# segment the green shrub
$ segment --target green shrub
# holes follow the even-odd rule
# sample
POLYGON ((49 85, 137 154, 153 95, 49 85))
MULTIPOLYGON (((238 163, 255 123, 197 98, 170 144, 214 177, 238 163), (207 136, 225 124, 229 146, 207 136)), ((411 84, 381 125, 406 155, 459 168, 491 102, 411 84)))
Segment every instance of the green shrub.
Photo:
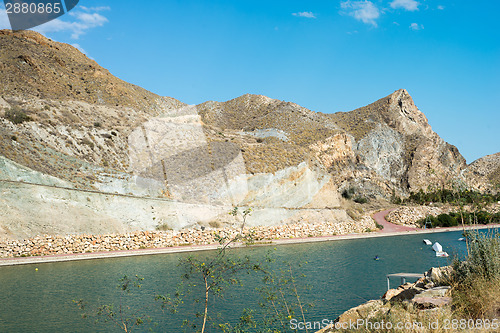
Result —
POLYGON ((448 214, 440 214, 437 218, 437 220, 439 224, 439 226, 444 227, 446 227, 457 226, 458 224, 457 220, 453 217, 448 214))
POLYGON ((347 199, 351 199, 353 196, 355 192, 354 188, 347 188, 349 189, 344 189, 341 194, 343 198, 347 199))
POLYGON ((425 192, 421 189, 417 192, 411 192, 409 198, 404 201, 421 205, 433 202, 448 203, 456 205, 462 205, 480 203, 488 204, 500 200, 500 193, 494 194, 483 194, 479 192, 466 190, 458 191, 453 191, 446 189, 442 189, 430 192, 425 192))
POLYGON ((368 199, 364 197, 360 196, 358 196, 354 198, 353 201, 357 203, 364 204, 368 202, 368 199))
POLYGON ((477 231, 466 231, 463 235, 467 238, 468 248, 468 255, 465 261, 456 259, 453 264, 454 271, 453 276, 453 287, 452 291, 453 303, 456 314, 461 317, 477 319, 491 318, 498 317, 500 306, 500 237, 497 231, 486 233, 481 233, 477 231))
POLYGON ((18 106, 14 106, 6 111, 5 114, 5 118, 15 124, 20 124, 26 121, 32 121, 31 117, 28 116, 24 110, 23 110, 18 106))

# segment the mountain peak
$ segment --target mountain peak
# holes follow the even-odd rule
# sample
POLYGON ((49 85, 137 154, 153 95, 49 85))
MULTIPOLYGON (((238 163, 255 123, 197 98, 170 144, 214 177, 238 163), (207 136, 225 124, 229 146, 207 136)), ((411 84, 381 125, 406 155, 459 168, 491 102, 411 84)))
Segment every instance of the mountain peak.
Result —
POLYGON ((0 73, 0 96, 15 96, 19 98, 38 98, 56 100, 70 100, 110 106, 131 107, 154 113, 158 113, 158 102, 159 96, 144 89, 116 78, 105 69, 70 45, 53 41, 36 32, 30 31, 22 31, 0 30, 0 73))

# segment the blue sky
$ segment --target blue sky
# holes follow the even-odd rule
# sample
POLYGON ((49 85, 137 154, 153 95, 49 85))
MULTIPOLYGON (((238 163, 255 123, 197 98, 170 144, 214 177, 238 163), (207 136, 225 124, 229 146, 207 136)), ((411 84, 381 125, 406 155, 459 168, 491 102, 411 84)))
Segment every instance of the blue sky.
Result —
MULTIPOLYGON (((498 26, 500 2, 488 0, 464 1, 434 0, 376 0, 366 1, 324 0, 320 1, 202 0, 125 1, 81 0, 79 5, 69 13, 36 29, 52 39, 77 46, 116 76, 161 95, 174 97, 186 103, 195 104, 210 100, 225 101, 246 93, 261 94, 281 100, 291 101, 315 111, 327 113, 351 110, 368 104, 401 88, 407 89, 436 132, 447 141, 457 146, 469 163, 482 156, 500 151, 499 127, 500 121, 500 30, 498 26)), ((0 10, 0 28, 9 28, 4 9, 0 10)))

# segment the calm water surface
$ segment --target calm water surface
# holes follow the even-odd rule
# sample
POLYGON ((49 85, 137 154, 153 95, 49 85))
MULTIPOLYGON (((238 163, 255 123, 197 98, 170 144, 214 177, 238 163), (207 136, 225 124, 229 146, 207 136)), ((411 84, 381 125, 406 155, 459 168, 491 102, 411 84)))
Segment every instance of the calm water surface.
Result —
MULTIPOLYGON (((80 311, 72 300, 85 299, 92 305, 105 304, 129 304, 133 306, 152 306, 154 319, 159 325, 153 330, 163 332, 182 332, 181 323, 187 312, 193 314, 192 304, 183 304, 183 317, 163 314, 151 300, 154 294, 172 292, 179 279, 178 259, 193 255, 185 253, 136 257, 91 260, 10 267, 0 267, 0 332, 80 332, 113 331, 110 326, 94 325, 92 321, 82 319, 80 311), (132 276, 137 274, 144 277, 142 293, 121 298, 117 288, 119 279, 125 275, 132 276)), ((302 299, 314 302, 315 306, 307 312, 307 320, 335 319, 340 313, 367 300, 379 298, 387 289, 385 274, 401 272, 422 273, 431 267, 447 265, 451 259, 436 257, 430 246, 424 244, 421 239, 428 238, 433 242, 438 241, 452 258, 454 254, 464 255, 465 243, 457 240, 461 237, 461 231, 421 235, 412 235, 279 246, 273 253, 279 260, 306 263, 299 271, 304 274, 311 289, 302 292, 302 299), (381 258, 377 261, 373 260, 376 254, 381 258)), ((257 294, 255 290, 260 280, 248 277, 243 287, 237 287, 223 300, 215 300, 214 304, 227 320, 233 321, 239 317, 243 308, 256 308, 257 294)), ((261 259, 272 247, 262 247, 231 250, 241 255, 248 255, 261 259)), ((400 282, 394 279, 392 286, 396 287, 400 282)), ((205 256, 209 253, 195 253, 194 255, 205 256)))

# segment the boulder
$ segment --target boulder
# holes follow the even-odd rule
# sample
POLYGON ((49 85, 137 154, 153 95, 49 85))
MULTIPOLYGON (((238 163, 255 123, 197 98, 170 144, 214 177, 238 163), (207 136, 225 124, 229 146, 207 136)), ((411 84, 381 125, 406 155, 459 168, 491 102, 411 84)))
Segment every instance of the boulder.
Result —
POLYGON ((405 284, 400 286, 396 289, 391 289, 386 292, 382 298, 385 300, 393 302, 396 301, 400 301, 409 300, 413 298, 416 294, 420 293, 423 289, 424 288, 416 287, 415 284, 408 283, 405 284))
POLYGON ((430 282, 431 282, 435 285, 439 285, 447 283, 450 280, 453 269, 451 266, 446 266, 444 267, 438 267, 440 268, 433 267, 428 271, 424 274, 425 278, 430 282))

